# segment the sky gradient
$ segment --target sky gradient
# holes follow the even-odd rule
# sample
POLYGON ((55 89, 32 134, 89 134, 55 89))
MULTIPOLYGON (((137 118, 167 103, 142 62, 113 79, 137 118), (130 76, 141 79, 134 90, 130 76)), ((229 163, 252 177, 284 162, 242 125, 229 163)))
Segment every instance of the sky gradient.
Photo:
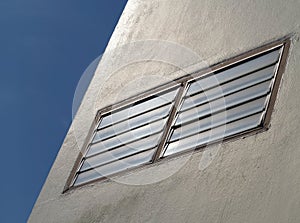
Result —
POLYGON ((93 0, 86 1, 70 0, 0 0, 0 90, 1 144, 2 160, 0 164, 2 171, 0 190, 1 195, 0 208, 1 212, 0 222, 26 222, 36 199, 58 152, 72 119, 72 101, 77 84, 82 74, 89 64, 104 51, 108 41, 127 1, 93 0))

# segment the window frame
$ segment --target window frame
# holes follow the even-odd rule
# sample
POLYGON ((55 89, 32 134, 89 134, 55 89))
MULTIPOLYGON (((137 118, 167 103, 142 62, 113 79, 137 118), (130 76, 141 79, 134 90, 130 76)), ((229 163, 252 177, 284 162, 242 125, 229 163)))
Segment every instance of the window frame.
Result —
MULTIPOLYGON (((160 157, 165 148, 163 147, 166 143, 176 115, 182 101, 182 98, 190 83, 195 80, 218 71, 225 70, 234 65, 278 48, 282 47, 282 52, 281 52, 278 60, 278 64, 274 73, 274 83, 270 94, 270 98, 266 107, 266 111, 261 125, 253 129, 225 137, 224 139, 209 143, 209 145, 217 143, 221 141, 229 141, 266 131, 270 128, 271 117, 275 104, 282 77, 285 70, 291 42, 291 36, 287 36, 276 41, 264 45, 236 56, 230 59, 225 60, 209 67, 184 76, 176 79, 174 81, 163 84, 137 95, 124 100, 115 104, 110 105, 97 111, 96 115, 92 123, 86 138, 77 158, 63 190, 64 193, 69 190, 99 181, 105 181, 112 177, 123 174, 125 172, 132 171, 141 167, 161 162, 162 160, 171 159, 180 155, 191 152, 191 149, 165 157, 160 157), (84 158, 88 150, 90 144, 97 130, 97 128, 103 116, 141 100, 145 99, 153 95, 156 95, 176 87, 179 87, 178 93, 175 97, 171 110, 157 148, 151 161, 147 163, 121 171, 111 175, 95 179, 76 186, 73 185, 76 179, 77 173, 80 169, 83 163, 84 158)), ((193 149, 192 151, 200 151, 207 145, 200 145, 193 149)))

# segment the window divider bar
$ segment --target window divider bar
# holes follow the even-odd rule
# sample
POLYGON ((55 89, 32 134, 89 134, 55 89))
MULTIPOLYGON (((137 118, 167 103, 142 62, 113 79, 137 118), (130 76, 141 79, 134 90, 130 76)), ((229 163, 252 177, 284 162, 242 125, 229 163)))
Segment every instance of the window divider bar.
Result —
POLYGON ((165 142, 166 144, 167 139, 172 127, 172 124, 174 121, 185 92, 186 92, 188 84, 188 81, 186 81, 181 83, 181 86, 175 98, 174 103, 171 110, 169 117, 165 125, 165 128, 162 135, 159 143, 158 144, 157 149, 152 159, 152 163, 156 162, 159 159, 164 148, 165 142))

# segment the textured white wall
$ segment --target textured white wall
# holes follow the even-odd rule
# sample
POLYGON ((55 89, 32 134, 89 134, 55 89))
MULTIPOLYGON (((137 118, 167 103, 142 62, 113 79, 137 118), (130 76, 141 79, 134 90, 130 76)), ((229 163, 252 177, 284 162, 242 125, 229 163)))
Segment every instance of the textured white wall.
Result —
MULTIPOLYGON (((296 223, 300 222, 300 114, 300 45, 299 41, 300 23, 300 0, 294 0, 167 0, 129 0, 127 5, 88 90, 81 107, 67 135, 29 219, 30 223, 51 222, 63 223, 88 222, 217 222, 238 223, 242 222, 253 223, 296 223), (174 175, 157 183, 137 186, 127 185, 113 181, 95 183, 61 194, 69 176, 95 114, 98 109, 154 87, 158 84, 181 76, 186 72, 182 68, 195 64, 192 69, 202 68, 205 64, 213 64, 277 39, 294 32, 290 53, 271 121, 271 128, 266 132, 253 136, 223 144, 209 166, 204 170, 199 170, 199 163, 203 152, 194 153, 186 164, 174 175), (206 62, 198 64, 194 57, 180 65, 167 63, 156 57, 167 52, 157 49, 157 41, 153 41, 153 49, 148 39, 168 41, 191 50, 206 62), (128 58, 137 58, 145 52, 152 60, 131 62, 128 58), (131 44, 127 47, 120 47, 125 44, 131 44)), ((153 172, 157 175, 163 175, 166 169, 174 168, 184 161, 186 157, 179 157, 173 160, 168 161, 121 176, 116 179, 125 181, 130 178, 138 181, 150 177, 153 172)))

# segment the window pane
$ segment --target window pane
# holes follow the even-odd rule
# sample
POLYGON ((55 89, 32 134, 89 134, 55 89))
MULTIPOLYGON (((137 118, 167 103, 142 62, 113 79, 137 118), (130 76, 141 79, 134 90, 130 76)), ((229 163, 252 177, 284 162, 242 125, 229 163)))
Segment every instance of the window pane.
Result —
POLYGON ((274 77, 274 72, 275 66, 272 66, 267 68, 243 77, 236 79, 235 80, 222 85, 216 87, 205 91, 199 94, 197 94, 192 97, 188 98, 185 100, 181 110, 186 110, 190 108, 207 102, 208 101, 214 100, 218 98, 223 97, 229 94, 240 91, 241 90, 270 79, 274 77))
POLYGON ((169 104, 162 107, 143 114, 130 119, 127 119, 114 125, 112 125, 98 131, 96 140, 102 140, 110 137, 114 135, 120 134, 131 129, 133 129, 141 126, 167 117, 170 111, 171 107, 169 104))
POLYGON ((258 112, 262 112, 265 108, 266 100, 266 96, 261 98, 260 98, 249 103, 227 110, 220 112, 216 114, 200 120, 191 123, 175 129, 170 140, 171 141, 177 140, 180 138, 186 137, 190 135, 196 134, 227 123, 252 115, 258 112))
POLYGON ((93 169, 90 169, 92 170, 81 173, 79 173, 76 180, 75 181, 74 186, 76 186, 96 179, 108 176, 127 169, 130 169, 137 166, 150 162, 153 155, 155 151, 155 149, 140 153, 137 155, 126 158, 117 162, 110 163, 110 164, 93 169))
POLYGON ((83 171, 92 167, 98 166, 115 160, 115 161, 123 157, 127 156, 132 155, 139 152, 153 148, 156 146, 161 135, 160 134, 156 134, 156 135, 151 136, 135 142, 117 148, 113 150, 105 151, 97 155, 93 156, 89 158, 86 158, 84 163, 80 170, 81 171, 83 171))
POLYGON ((207 89, 242 76, 246 74, 263 68, 271 65, 277 62, 279 58, 280 52, 279 48, 276 50, 263 56, 258 57, 255 59, 250 60, 247 62, 237 65, 232 68, 226 70, 219 73, 214 74, 208 77, 201 79, 200 79, 198 83, 196 82, 190 86, 188 91, 187 96, 207 89))
POLYGON ((182 100, 182 105, 177 114, 174 126, 172 126, 168 136, 166 150, 161 156, 168 156, 180 152, 208 144, 218 140, 259 127, 261 124, 268 106, 269 100, 275 77, 275 73, 282 47, 271 51, 237 63, 237 65, 230 66, 225 70, 207 75, 198 79, 197 81, 191 81, 187 91, 182 100))
POLYGON ((118 172, 151 161, 159 143, 175 99, 179 86, 172 89, 160 93, 125 106, 110 114, 104 116, 100 122, 82 162, 82 166, 77 173, 77 177, 75 185, 91 180, 118 172))
POLYGON ((186 122, 209 115, 216 112, 224 110, 230 107, 238 105, 246 102, 252 99, 268 94, 270 91, 271 85, 274 83, 271 81, 267 81, 265 82, 255 86, 238 92, 211 102, 202 105, 191 109, 186 111, 180 112, 179 116, 177 120, 176 124, 183 124, 186 122))
POLYGON ((202 133, 170 143, 167 147, 166 151, 164 156, 168 156, 175 153, 181 152, 186 150, 195 149, 198 145, 203 145, 214 142, 214 141, 221 140, 228 136, 243 132, 252 128, 254 128, 260 125, 263 113, 260 113, 255 115, 230 123, 202 133))
POLYGON ((178 89, 177 88, 165 94, 160 94, 152 97, 155 97, 153 98, 140 103, 130 105, 125 109, 120 110, 109 115, 104 117, 99 126, 99 128, 102 128, 106 126, 114 124, 120 121, 125 120, 131 117, 144 113, 153 109, 155 109, 163 105, 170 104, 174 99, 176 95, 178 89))

